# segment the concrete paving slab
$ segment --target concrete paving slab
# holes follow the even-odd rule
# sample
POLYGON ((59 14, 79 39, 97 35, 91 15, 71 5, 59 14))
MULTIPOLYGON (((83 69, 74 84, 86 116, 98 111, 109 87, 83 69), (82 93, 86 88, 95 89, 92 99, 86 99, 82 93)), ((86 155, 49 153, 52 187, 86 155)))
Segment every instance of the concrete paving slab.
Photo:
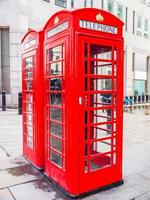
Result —
POLYGON ((7 156, 6 152, 2 149, 0 147, 0 159, 3 158, 3 159, 7 157, 7 156))
POLYGON ((0 180, 3 180, 1 181, 0 182, 0 189, 1 189, 18 184, 20 184, 31 181, 36 180, 42 177, 43 175, 30 164, 27 165, 13 168, 12 168, 5 170, 0 171, 0 180))
MULTIPOLYGON (((135 197, 140 195, 140 192, 133 188, 129 187, 128 186, 124 184, 124 185, 117 187, 114 189, 113 189, 106 191, 96 194, 96 197, 100 200, 130 200, 134 198, 135 197)), ((91 199, 92 200, 92 196, 91 199)))
POLYGON ((150 200, 150 192, 147 193, 139 196, 140 197, 135 198, 135 200, 150 200))
POLYGON ((54 199, 61 200, 67 200, 68 198, 66 197, 58 190, 52 185, 51 184, 46 178, 41 178, 43 179, 35 181, 28 183, 15 186, 11 187, 10 186, 10 190, 14 196, 16 200, 34 200, 32 199, 41 200, 56 200, 54 199), (36 193, 36 197, 35 195, 36 193))
POLYGON ((0 191, 0 200, 15 200, 8 189, 3 189, 1 190, 0 191))
POLYGON ((17 167, 26 165, 29 163, 21 156, 17 157, 8 157, 4 159, 0 159, 0 171, 3 170, 4 170, 17 167))

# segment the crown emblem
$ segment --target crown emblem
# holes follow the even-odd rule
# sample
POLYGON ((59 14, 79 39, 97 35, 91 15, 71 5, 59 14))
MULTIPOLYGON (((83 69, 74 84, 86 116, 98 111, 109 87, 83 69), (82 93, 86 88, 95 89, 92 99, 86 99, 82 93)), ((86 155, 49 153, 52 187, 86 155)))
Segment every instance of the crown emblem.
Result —
POLYGON ((57 17, 55 17, 54 22, 55 26, 59 21, 59 18, 57 17))
POLYGON ((105 19, 104 18, 100 13, 96 15, 96 20, 100 22, 101 22, 105 19))

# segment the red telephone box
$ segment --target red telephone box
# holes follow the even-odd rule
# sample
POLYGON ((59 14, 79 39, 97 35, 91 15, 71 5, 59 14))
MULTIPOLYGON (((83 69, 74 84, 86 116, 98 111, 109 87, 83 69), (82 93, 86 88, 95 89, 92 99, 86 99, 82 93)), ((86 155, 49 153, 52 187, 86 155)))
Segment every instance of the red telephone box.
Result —
POLYGON ((28 32, 25 36, 22 41, 22 46, 23 50, 22 57, 22 86, 23 108, 23 153, 26 158, 34 164, 37 168, 43 168, 44 164, 44 121, 43 97, 44 97, 43 92, 43 42, 44 38, 43 35, 43 31, 38 32, 33 30, 28 32))
POLYGON ((113 15, 102 10, 90 8, 85 8, 72 11, 61 11, 53 15, 49 20, 44 28, 45 64, 46 102, 46 114, 45 118, 46 126, 46 148, 45 173, 67 193, 72 196, 76 195, 80 195, 105 186, 114 186, 122 183, 122 133, 123 111, 123 39, 122 32, 123 22, 113 15))

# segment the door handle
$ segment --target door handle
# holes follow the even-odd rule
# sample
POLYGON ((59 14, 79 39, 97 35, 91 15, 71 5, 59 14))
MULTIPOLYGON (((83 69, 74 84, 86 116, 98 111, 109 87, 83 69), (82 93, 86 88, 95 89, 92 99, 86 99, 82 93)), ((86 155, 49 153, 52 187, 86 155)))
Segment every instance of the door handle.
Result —
POLYGON ((83 101, 82 97, 80 96, 78 100, 79 100, 79 105, 82 105, 83 101))

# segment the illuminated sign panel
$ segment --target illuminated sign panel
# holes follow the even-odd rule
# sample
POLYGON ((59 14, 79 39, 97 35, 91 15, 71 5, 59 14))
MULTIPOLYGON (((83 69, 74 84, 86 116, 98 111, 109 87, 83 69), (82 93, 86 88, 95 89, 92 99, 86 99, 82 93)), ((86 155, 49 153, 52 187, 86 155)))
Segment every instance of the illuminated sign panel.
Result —
POLYGON ((115 27, 103 24, 101 24, 89 21, 84 20, 80 20, 79 22, 79 26, 82 28, 88 29, 96 31, 104 32, 113 34, 117 34, 118 32, 117 28, 115 27))
POLYGON ((65 22, 52 29, 47 32, 47 38, 49 38, 65 30, 69 27, 69 25, 68 21, 65 22))
POLYGON ((36 45, 37 43, 36 39, 32 39, 34 40, 31 40, 28 42, 24 44, 24 48, 25 50, 36 45))

